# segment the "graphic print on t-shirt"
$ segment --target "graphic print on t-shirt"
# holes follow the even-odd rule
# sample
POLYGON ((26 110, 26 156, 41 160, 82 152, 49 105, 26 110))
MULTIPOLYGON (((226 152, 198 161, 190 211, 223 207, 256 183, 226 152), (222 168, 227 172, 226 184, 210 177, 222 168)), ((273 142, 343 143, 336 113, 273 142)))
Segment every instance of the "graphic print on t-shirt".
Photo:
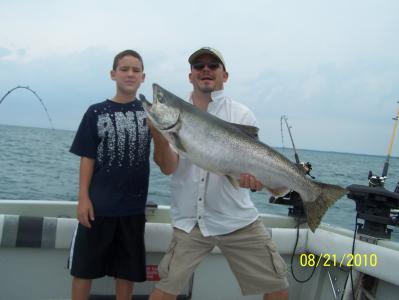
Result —
POLYGON ((127 111, 126 113, 120 112, 109 113, 105 113, 98 115, 97 130, 101 141, 98 147, 97 154, 98 163, 103 165, 104 161, 104 156, 108 157, 107 165, 110 167, 115 165, 121 167, 124 160, 128 162, 130 166, 142 162, 146 159, 148 133, 148 129, 145 123, 146 115, 144 111, 127 111))

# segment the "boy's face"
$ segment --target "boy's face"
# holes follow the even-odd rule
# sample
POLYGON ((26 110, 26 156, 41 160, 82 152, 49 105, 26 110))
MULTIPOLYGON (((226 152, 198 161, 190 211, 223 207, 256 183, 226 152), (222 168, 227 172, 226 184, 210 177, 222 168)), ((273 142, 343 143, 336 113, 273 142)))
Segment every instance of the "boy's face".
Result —
POLYGON ((117 88, 118 92, 125 94, 135 94, 140 86, 143 81, 144 83, 145 75, 143 72, 142 65, 139 59, 135 57, 130 55, 126 55, 119 60, 116 70, 111 70, 111 79, 115 81, 117 88))

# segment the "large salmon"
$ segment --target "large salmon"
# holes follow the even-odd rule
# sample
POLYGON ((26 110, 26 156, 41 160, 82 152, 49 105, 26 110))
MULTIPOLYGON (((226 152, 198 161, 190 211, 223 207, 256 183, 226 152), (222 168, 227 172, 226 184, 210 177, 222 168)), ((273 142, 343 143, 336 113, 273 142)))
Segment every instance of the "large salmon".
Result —
POLYGON ((143 95, 139 95, 148 116, 152 123, 173 146, 179 154, 187 158, 195 164, 204 169, 222 176, 226 176, 235 187, 239 188, 238 181, 241 173, 248 173, 253 175, 275 196, 281 196, 292 190, 296 191, 302 198, 309 228, 314 232, 326 211, 335 201, 347 193, 347 190, 339 186, 314 181, 307 177, 302 169, 281 154, 257 139, 257 128, 249 126, 230 123, 201 110, 164 89, 155 83, 153 89, 153 103, 148 102, 143 95))

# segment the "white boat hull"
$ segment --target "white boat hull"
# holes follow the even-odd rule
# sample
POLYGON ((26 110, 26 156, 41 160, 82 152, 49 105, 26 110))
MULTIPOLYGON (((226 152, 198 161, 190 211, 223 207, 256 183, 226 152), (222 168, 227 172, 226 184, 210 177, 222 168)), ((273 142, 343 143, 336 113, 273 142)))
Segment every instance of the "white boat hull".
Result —
MULTIPOLYGON (((28 201, 0 200, 0 299, 70 299, 71 277, 66 267, 70 244, 77 222, 75 218, 76 203, 64 201, 28 201), (20 216, 31 216, 31 222, 45 222, 55 224, 54 228, 47 231, 43 230, 39 247, 25 246, 18 237, 18 221, 13 222, 24 218, 20 216)), ((341 299, 343 290, 348 273, 347 265, 352 246, 351 232, 322 224, 314 234, 306 228, 300 229, 294 264, 294 271, 297 278, 304 279, 310 275, 312 268, 299 265, 299 254, 310 253, 326 258, 326 254, 335 255, 336 262, 332 261, 327 265, 325 260, 321 260, 312 278, 306 283, 297 283, 290 274, 290 299, 341 299)), ((211 255, 202 262, 182 294, 182 298, 195 300, 214 299, 244 300, 263 299, 260 295, 243 297, 236 281, 220 251, 216 247, 211 255)), ((356 240, 356 253, 363 255, 363 261, 353 269, 378 280, 373 289, 374 299, 396 299, 399 292, 399 244, 388 241, 381 241, 376 245, 356 240), (370 266, 370 255, 377 257, 376 265, 370 266)), ((148 268, 155 269, 169 244, 172 234, 169 216, 169 207, 147 207, 146 242, 148 268)), ((262 215, 264 223, 271 230, 273 239, 286 262, 290 266, 290 258, 295 245, 296 235, 295 222, 292 218, 272 215, 262 215)), ((111 277, 93 281, 92 293, 98 295, 114 295, 114 283, 111 277)), ((135 284, 134 295, 142 295, 144 300, 151 291, 156 281, 135 284)), ((352 299, 347 287, 348 299, 352 299)))

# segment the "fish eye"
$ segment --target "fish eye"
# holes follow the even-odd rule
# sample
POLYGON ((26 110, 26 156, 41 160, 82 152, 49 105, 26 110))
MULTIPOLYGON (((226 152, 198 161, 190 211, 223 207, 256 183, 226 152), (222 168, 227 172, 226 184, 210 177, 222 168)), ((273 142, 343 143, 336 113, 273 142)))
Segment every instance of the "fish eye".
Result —
POLYGON ((161 94, 157 96, 157 101, 161 103, 165 103, 164 96, 161 94))

